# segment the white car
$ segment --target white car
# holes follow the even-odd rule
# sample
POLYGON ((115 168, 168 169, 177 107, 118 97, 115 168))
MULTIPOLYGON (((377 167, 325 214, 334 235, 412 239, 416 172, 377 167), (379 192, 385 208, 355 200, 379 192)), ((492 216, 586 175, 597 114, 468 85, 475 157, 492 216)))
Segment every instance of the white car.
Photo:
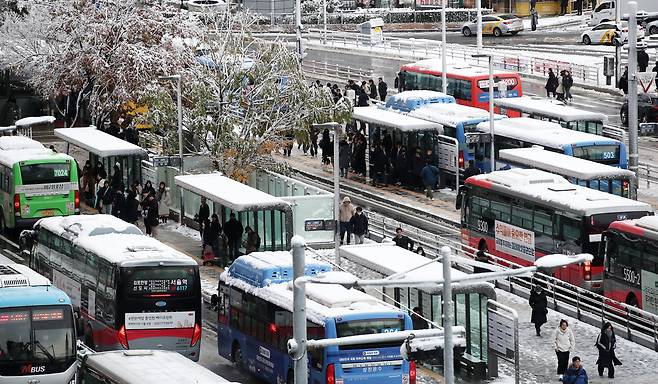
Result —
MULTIPOLYGON (((621 42, 624 43, 628 40, 628 28, 627 23, 623 22, 620 24, 616 24, 613 22, 604 22, 581 34, 581 42, 586 45, 595 44, 614 44, 615 37, 618 37, 621 42)), ((640 26, 638 26, 637 33, 637 39, 639 40, 644 38, 644 29, 640 26)))
POLYGON ((646 25, 646 30, 649 36, 650 35, 658 35, 658 20, 656 20, 651 22, 646 25))

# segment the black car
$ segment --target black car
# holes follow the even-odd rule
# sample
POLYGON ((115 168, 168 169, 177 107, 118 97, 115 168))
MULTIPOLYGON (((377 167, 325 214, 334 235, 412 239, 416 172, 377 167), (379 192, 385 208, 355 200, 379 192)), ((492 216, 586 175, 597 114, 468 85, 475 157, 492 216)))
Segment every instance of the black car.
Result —
MULTIPOLYGON (((638 94, 638 122, 658 122, 658 94, 638 94)), ((628 100, 626 99, 620 109, 620 115, 621 121, 624 126, 628 126, 628 100)))

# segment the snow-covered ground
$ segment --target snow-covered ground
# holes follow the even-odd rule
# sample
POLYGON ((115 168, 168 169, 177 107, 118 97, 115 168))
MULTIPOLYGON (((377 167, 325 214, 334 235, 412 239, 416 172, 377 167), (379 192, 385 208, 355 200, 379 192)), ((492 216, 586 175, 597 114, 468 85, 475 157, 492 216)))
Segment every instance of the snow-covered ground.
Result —
MULTIPOLYGON (((563 27, 560 29, 567 30, 567 28, 572 28, 573 24, 579 22, 577 21, 582 21, 583 16, 571 15, 564 15, 560 16, 556 16, 538 17, 538 28, 545 28, 552 27, 552 28, 563 27)), ((527 32, 531 30, 531 19, 527 17, 523 19, 524 28, 527 32)))

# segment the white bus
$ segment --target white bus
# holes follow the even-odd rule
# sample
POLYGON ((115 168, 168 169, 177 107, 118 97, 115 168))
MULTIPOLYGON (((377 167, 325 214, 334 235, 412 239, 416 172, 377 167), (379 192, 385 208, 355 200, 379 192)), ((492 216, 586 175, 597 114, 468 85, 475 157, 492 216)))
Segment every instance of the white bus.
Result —
POLYGON ((232 383, 204 367, 189 360, 177 353, 160 350, 135 350, 131 351, 116 351, 86 354, 82 359, 79 384, 163 384, 167 383, 176 384, 209 384, 232 383))
POLYGON ((637 199, 637 178, 632 171, 569 156, 559 153, 548 151, 539 146, 527 148, 505 149, 499 151, 499 163, 504 163, 513 168, 531 168, 538 169, 562 176, 572 183, 620 196, 633 199, 637 199))

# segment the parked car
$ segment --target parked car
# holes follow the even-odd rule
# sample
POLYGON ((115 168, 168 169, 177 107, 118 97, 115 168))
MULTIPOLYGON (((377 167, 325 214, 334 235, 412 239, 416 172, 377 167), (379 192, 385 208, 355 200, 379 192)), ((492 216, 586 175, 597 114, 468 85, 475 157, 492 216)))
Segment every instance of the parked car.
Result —
MULTIPOLYGON (((482 33, 492 35, 496 37, 500 37, 504 34, 508 34, 515 35, 524 30, 522 18, 521 19, 515 15, 509 14, 492 15, 482 15, 482 33)), ((477 33, 477 18, 471 21, 466 23, 462 26, 462 32, 464 36, 468 37, 477 33)))
MULTIPOLYGON (((658 122, 658 94, 655 93, 651 94, 638 94, 638 122, 658 122)), ((624 126, 628 126, 628 100, 626 99, 622 105, 620 111, 620 115, 621 121, 624 126)))
MULTIPOLYGON (((616 36, 622 44, 628 40, 628 27, 627 22, 621 22, 620 24, 616 24, 613 22, 603 22, 581 34, 581 42, 586 45, 595 44, 613 44, 616 36)), ((637 39, 639 40, 643 39, 645 35, 644 28, 638 25, 637 32, 637 39)))
POLYGON ((646 30, 648 35, 658 35, 658 20, 654 20, 646 24, 646 30))

